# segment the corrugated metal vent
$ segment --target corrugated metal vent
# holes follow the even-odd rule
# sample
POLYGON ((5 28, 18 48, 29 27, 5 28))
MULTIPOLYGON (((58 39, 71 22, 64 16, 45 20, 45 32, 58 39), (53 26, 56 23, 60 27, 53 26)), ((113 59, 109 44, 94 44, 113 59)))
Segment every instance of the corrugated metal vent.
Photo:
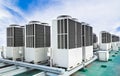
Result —
POLYGON ((34 23, 31 23, 33 24, 28 24, 26 27, 26 47, 36 48, 45 47, 50 47, 50 26, 45 26, 49 24, 45 23, 38 24, 34 23))
POLYGON ((105 31, 102 31, 101 33, 101 37, 102 43, 110 43, 111 41, 111 34, 105 31))
POLYGON ((81 45, 86 46, 92 46, 93 44, 93 30, 91 26, 87 26, 89 25, 85 23, 82 23, 82 38, 83 44, 81 45))
POLYGON ((58 48, 61 49, 70 49, 80 47, 82 46, 82 39, 81 41, 82 37, 82 33, 80 32, 82 32, 82 28, 81 23, 78 22, 72 19, 64 18, 65 19, 61 19, 59 20, 58 18, 57 23, 58 37, 57 35, 58 39, 58 48))
POLYGON ((24 46, 24 28, 19 26, 19 27, 15 27, 19 25, 15 25, 13 26, 12 24, 10 27, 7 28, 7 45, 8 47, 19 47, 19 46, 24 46), (12 27, 11 26, 12 26, 12 27))
POLYGON ((119 36, 113 35, 112 36, 112 42, 118 42, 119 40, 119 36))

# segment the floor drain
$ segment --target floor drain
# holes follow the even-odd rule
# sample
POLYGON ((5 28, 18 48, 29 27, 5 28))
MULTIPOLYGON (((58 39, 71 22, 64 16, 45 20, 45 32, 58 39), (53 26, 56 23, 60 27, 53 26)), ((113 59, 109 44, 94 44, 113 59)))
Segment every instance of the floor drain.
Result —
POLYGON ((112 61, 112 59, 108 59, 108 61, 112 61))
POLYGON ((112 55, 112 57, 115 57, 115 55, 112 55))
POLYGON ((87 68, 83 68, 79 71, 85 72, 88 71, 87 68))
POLYGON ((108 66, 106 65, 101 65, 102 68, 106 68, 108 66))

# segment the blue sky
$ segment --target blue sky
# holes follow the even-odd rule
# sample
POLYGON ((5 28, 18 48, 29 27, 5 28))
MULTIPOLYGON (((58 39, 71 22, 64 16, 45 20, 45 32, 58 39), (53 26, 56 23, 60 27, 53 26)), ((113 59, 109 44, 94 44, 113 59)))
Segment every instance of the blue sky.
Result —
POLYGON ((45 22, 49 23, 50 27, 52 24, 52 20, 56 18, 58 16, 62 14, 67 14, 73 16, 71 17, 79 18, 77 19, 81 22, 86 22, 90 24, 94 29, 94 31, 98 36, 100 31, 105 30, 114 34, 120 35, 120 4, 120 0, 0 0, 0 36, 1 34, 0 41, 0 46, 2 45, 6 45, 6 27, 7 27, 11 24, 15 24, 23 25, 27 24, 30 20, 38 20, 42 22, 45 22))
POLYGON ((41 10, 43 10, 47 7, 57 3, 59 1, 49 0, 17 0, 16 4, 19 8, 25 12, 28 12, 26 11, 31 10, 32 7, 33 9, 37 7, 41 10))

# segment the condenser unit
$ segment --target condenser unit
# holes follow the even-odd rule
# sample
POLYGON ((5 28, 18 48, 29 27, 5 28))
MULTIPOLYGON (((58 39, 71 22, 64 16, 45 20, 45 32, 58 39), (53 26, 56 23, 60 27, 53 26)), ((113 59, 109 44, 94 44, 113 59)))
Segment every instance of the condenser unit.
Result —
POLYGON ((115 35, 112 35, 112 43, 111 44, 113 52, 114 51, 118 51, 119 49, 119 37, 115 35))
POLYGON ((39 62, 43 62, 48 60, 48 58, 47 53, 50 46, 50 25, 49 27, 47 23, 42 23, 38 21, 30 21, 28 25, 26 25, 26 42, 25 57, 25 61, 30 62, 36 63, 37 64, 39 62))
POLYGON ((53 55, 52 57, 53 61, 53 66, 62 67, 68 69, 66 70, 70 70, 81 64, 82 64, 82 28, 81 23, 77 21, 78 20, 67 15, 61 15, 63 16, 59 16, 57 19, 53 20, 52 27, 52 39, 51 43, 53 55))
POLYGON ((6 58, 14 60, 20 59, 19 60, 22 58, 23 58, 24 44, 24 27, 18 26, 20 25, 13 24, 11 25, 7 28, 7 43, 6 54, 6 58))
POLYGON ((98 51, 98 57, 99 61, 108 61, 109 57, 109 51, 98 51))
POLYGON ((93 31, 92 27, 87 24, 84 22, 80 23, 82 24, 82 38, 83 44, 82 42, 83 48, 82 46, 83 52, 83 58, 84 62, 91 60, 93 57, 93 31))
POLYGON ((100 50, 106 51, 110 51, 111 49, 111 34, 105 31, 102 31, 100 34, 100 50))

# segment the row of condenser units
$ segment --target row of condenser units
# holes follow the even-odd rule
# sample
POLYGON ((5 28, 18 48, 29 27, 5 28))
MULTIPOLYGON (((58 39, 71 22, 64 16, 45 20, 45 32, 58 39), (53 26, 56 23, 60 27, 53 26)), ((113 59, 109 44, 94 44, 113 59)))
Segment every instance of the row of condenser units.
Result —
MULTIPOLYGON (((97 37, 95 37, 96 39, 94 43, 93 39, 93 30, 91 26, 84 22, 78 22, 78 20, 67 15, 64 15, 57 17, 57 19, 53 20, 52 25, 52 30, 48 24, 46 23, 42 23, 38 21, 31 21, 25 26, 21 26, 14 24, 10 25, 7 29, 7 47, 5 51, 5 57, 3 56, 4 58, 15 60, 22 60, 26 62, 32 62, 36 64, 48 61, 50 60, 52 65, 58 67, 62 67, 68 69, 66 70, 70 70, 80 65, 84 62, 86 62, 92 59, 93 57, 93 45, 97 43, 97 37), (50 52, 50 56, 49 54, 50 52)), ((108 48, 109 43, 107 39, 105 38, 103 38, 101 44, 99 44, 103 47, 99 47, 102 48, 103 50, 107 48, 108 48), (103 45, 105 44, 105 48, 103 45)), ((109 38, 109 37, 110 36, 106 35, 105 36, 109 38)), ((115 40, 117 39, 115 36, 115 40)), ((108 33, 104 33, 106 34, 108 33)), ((115 42, 116 44, 116 41, 115 42)))
MULTIPOLYGON (((111 51, 119 51, 120 49, 120 37, 116 35, 112 34, 108 33, 110 32, 102 31, 100 34, 100 40, 99 47, 99 51, 97 51, 98 55, 98 59, 101 61, 108 61, 109 59, 109 55, 111 51)), ((95 45, 96 45, 96 44, 95 43, 95 45)))
POLYGON ((110 50, 117 51, 118 51, 120 47, 120 37, 116 35, 110 34, 109 32, 103 31, 102 31, 100 35, 100 42, 99 47, 100 45, 100 50, 107 51, 112 51, 110 50))

